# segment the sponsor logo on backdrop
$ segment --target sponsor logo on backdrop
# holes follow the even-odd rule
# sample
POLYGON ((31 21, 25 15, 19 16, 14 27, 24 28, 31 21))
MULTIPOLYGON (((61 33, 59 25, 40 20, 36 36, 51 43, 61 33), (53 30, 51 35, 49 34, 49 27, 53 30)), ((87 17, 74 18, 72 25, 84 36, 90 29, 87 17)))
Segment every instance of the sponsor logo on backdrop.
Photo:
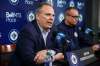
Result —
POLYGON ((81 13, 79 16, 79 22, 82 22, 83 20, 83 15, 81 13))
POLYGON ((47 0, 46 2, 52 5, 53 7, 53 0, 47 0))
POLYGON ((27 20, 30 22, 34 20, 35 18, 34 12, 33 11, 29 11, 27 15, 27 20))
POLYGON ((17 22, 17 19, 22 17, 21 13, 13 12, 8 12, 4 13, 6 14, 6 22, 17 22))
POLYGON ((15 29, 11 29, 8 35, 8 37, 11 43, 12 41, 12 43, 16 42, 16 41, 18 37, 18 31, 15 29))
POLYGON ((15 5, 17 5, 19 2, 19 0, 9 0, 10 4, 15 5))
POLYGON ((71 59, 71 60, 73 64, 77 64, 78 63, 78 59, 77 59, 76 55, 72 54, 71 59))
POLYGON ((57 7, 64 7, 65 4, 66 6, 66 0, 57 0, 57 7))
POLYGON ((62 23, 62 21, 64 18, 64 14, 62 13, 60 13, 58 18, 60 23, 61 21, 62 23))
POLYGON ((82 9, 84 7, 84 3, 82 2, 77 2, 77 7, 78 9, 82 9))
POLYGON ((75 7, 75 4, 73 0, 71 0, 69 3, 69 7, 75 7))
POLYGON ((25 0, 25 4, 32 5, 34 4, 34 0, 25 0))

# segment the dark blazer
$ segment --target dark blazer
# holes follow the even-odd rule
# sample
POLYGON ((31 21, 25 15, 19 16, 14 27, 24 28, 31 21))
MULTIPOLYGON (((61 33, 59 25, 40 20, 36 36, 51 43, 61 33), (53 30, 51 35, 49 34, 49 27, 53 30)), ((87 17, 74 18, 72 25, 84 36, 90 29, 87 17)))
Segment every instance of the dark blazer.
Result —
POLYGON ((37 24, 36 20, 34 20, 34 21, 25 25, 22 29, 19 34, 19 36, 16 46, 17 44, 15 55, 16 53, 16 55, 18 59, 21 64, 21 66, 42 66, 45 64, 37 64, 34 62, 34 58, 37 52, 45 49, 52 49, 58 52, 58 50, 57 50, 55 45, 53 44, 51 36, 52 35, 51 31, 52 32, 52 29, 48 36, 47 35, 46 47, 41 33, 41 32, 37 24))

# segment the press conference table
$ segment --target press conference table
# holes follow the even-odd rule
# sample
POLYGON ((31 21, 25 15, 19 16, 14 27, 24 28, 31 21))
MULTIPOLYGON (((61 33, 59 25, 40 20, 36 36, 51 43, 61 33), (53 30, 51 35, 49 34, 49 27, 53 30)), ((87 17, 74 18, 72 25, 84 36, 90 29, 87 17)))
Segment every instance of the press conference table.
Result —
POLYGON ((75 65, 80 66, 100 66, 100 58, 99 60, 100 56, 100 51, 95 54, 94 53, 92 49, 90 48, 92 47, 88 47, 86 48, 82 48, 82 49, 69 52, 66 52, 66 59, 67 59, 70 66, 77 66, 75 65))

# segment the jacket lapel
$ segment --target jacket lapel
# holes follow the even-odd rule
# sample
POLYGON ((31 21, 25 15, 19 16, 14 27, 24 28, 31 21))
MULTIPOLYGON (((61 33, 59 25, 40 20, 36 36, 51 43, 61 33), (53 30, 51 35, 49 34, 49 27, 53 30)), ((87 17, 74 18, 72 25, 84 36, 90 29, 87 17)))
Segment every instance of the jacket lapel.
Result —
POLYGON ((36 29, 37 33, 37 37, 35 38, 38 38, 41 45, 41 46, 45 48, 46 47, 45 44, 42 34, 38 25, 36 20, 35 19, 32 23, 36 29))

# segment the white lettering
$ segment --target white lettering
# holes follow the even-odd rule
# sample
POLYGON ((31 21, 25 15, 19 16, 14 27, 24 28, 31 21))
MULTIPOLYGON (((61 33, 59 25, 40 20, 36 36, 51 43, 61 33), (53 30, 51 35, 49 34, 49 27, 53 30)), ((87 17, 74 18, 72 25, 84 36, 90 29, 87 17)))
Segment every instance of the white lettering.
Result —
POLYGON ((6 12, 6 22, 16 22, 17 18, 21 18, 22 17, 21 13, 11 12, 6 12))
POLYGON ((25 0, 25 4, 30 4, 31 6, 34 2, 33 1, 25 0))
POLYGON ((89 52, 84 52, 84 56, 89 55, 89 52))
POLYGON ((57 0, 57 7, 63 7, 66 3, 66 1, 62 0, 57 0))
POLYGON ((91 55, 80 58, 80 61, 83 61, 91 58, 94 57, 94 54, 91 54, 91 55))

